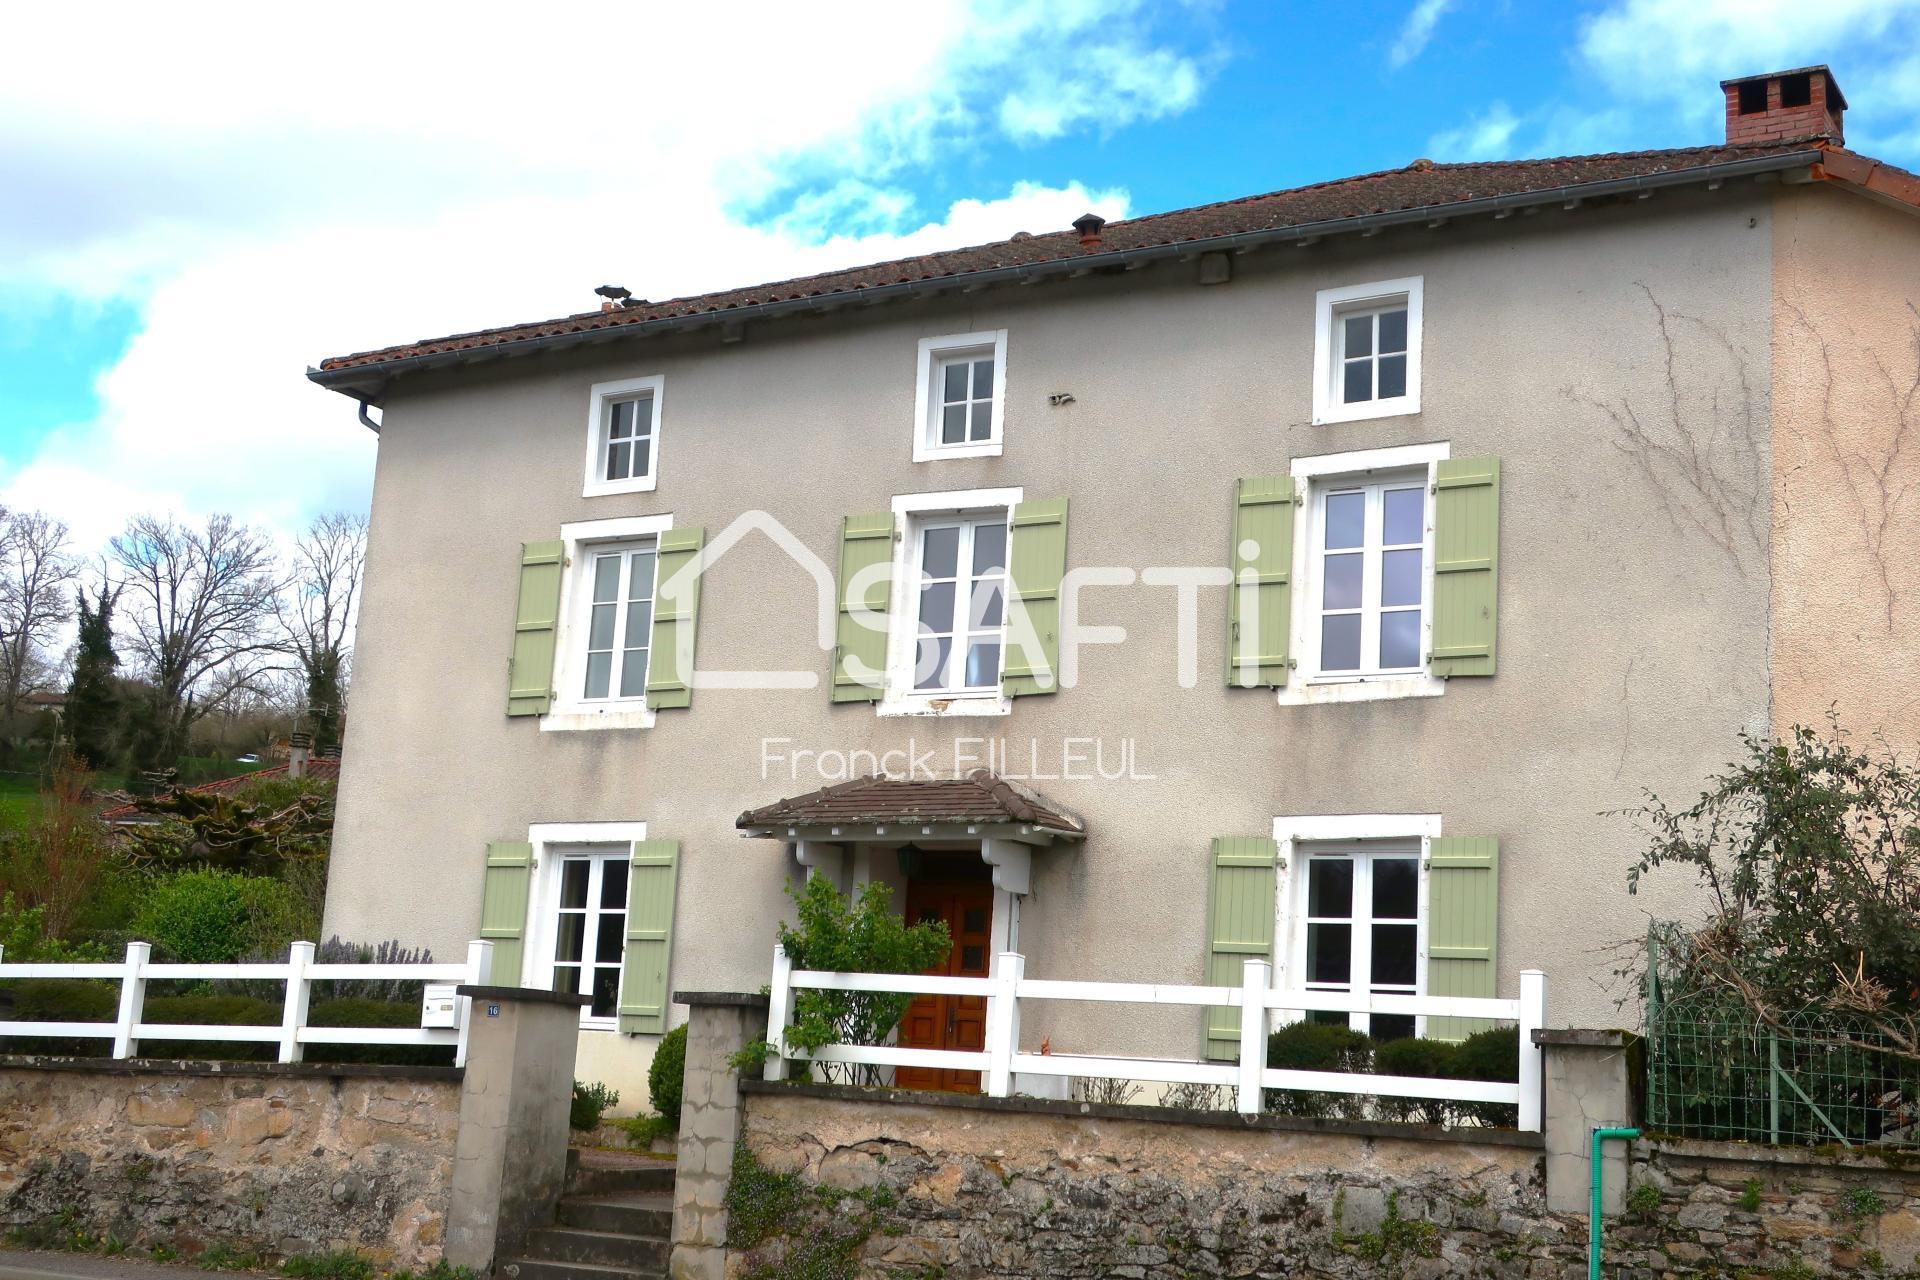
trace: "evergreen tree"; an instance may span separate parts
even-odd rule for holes
[[[117,752],[121,711],[116,669],[119,663],[113,647],[112,613],[118,592],[104,585],[90,609],[83,588],[78,594],[79,618],[77,651],[65,709],[67,728],[76,755],[91,769],[103,769],[113,762]]]

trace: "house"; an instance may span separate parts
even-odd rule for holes
[[[1247,955],[1267,954],[1294,985],[1509,996],[1523,967],[1547,972],[1554,1024],[1617,1021],[1607,949],[1699,904],[1677,877],[1624,892],[1642,837],[1616,812],[1653,793],[1686,796],[1738,750],[1737,735],[1837,716],[1848,731],[1911,742],[1920,719],[1914,432],[1920,179],[1844,147],[1844,96],[1825,66],[1725,82],[1726,138],[1670,151],[1398,168],[1214,205],[1054,231],[790,281],[653,303],[609,287],[598,311],[327,359],[308,376],[352,399],[381,442],[326,928],[348,938],[400,938],[450,953],[472,935],[495,942],[495,980],[587,992],[578,1070],[639,1101],[651,1048],[676,1019],[672,990],[759,990],[790,880],[888,881],[907,912],[949,921],[953,973],[978,974],[1015,949],[1035,977],[1227,982]],[[1234,1012],[1155,1009],[1120,1015],[1044,1010],[1021,1033],[1060,1052],[1234,1053]],[[922,1047],[973,1044],[977,1009],[923,1004],[902,1035]],[[1352,1019],[1380,1037],[1463,1028],[1362,1013]]]

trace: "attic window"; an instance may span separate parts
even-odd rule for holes
[[[1781,82],[1781,107],[1799,107],[1809,105],[1811,100],[1811,75],[1806,73],[1782,77]]]
[[[1763,114],[1767,108],[1767,82],[1762,80],[1745,83],[1738,86],[1738,110],[1741,115]]]

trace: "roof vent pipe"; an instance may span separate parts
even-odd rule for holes
[[[1074,220],[1071,227],[1079,234],[1081,248],[1098,248],[1102,242],[1102,232],[1106,220],[1096,214],[1089,212]]]

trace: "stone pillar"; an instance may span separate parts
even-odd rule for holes
[[[728,1060],[749,1042],[765,1038],[768,996],[730,993],[677,992],[674,999],[690,1008],[674,1198],[671,1273],[673,1280],[725,1280],[727,1219],[724,1206],[741,1119],[738,1077]]]
[[[518,1251],[529,1228],[550,1223],[564,1184],[573,1078],[581,1009],[588,997],[522,988],[462,985],[457,994],[472,998],[468,1056],[463,1082],[445,1252],[448,1261],[487,1275],[496,1260]]]
[[[1636,1123],[1629,1067],[1629,1033],[1615,1030],[1542,1030],[1534,1031],[1534,1042],[1542,1048],[1545,1079],[1544,1126],[1548,1209],[1552,1212],[1586,1214],[1590,1206],[1591,1136],[1596,1128],[1632,1126]],[[1614,1139],[1605,1146],[1603,1212],[1611,1216],[1624,1212],[1629,1165],[1625,1143]]]

